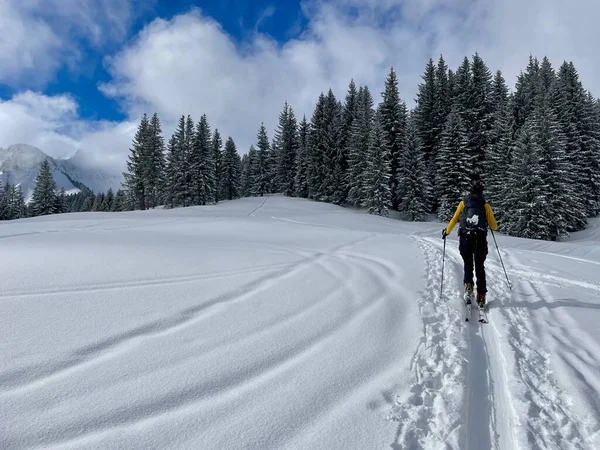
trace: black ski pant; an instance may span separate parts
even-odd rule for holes
[[[473,270],[474,268],[477,280],[477,293],[487,293],[484,263],[488,253],[488,248],[486,235],[482,233],[475,233],[469,234],[462,232],[459,237],[459,250],[464,262],[464,283],[469,283],[473,284]]]

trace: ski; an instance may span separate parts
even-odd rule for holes
[[[464,295],[465,306],[466,314],[466,321],[469,321],[471,316],[473,295],[472,291],[466,291]]]
[[[487,313],[487,305],[482,307],[478,305],[479,319],[477,320],[481,323],[485,323],[486,324],[490,322],[488,322]]]

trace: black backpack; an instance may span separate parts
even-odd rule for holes
[[[485,206],[486,202],[484,196],[477,194],[469,194],[464,200],[464,208],[461,216],[460,225],[460,231],[466,234],[478,233],[487,234],[487,229],[488,225]]]

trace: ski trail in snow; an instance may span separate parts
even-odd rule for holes
[[[479,396],[477,405],[487,413],[489,436],[489,448],[506,449],[519,448],[515,430],[519,425],[517,416],[513,406],[508,379],[507,369],[508,365],[506,355],[502,348],[499,332],[491,310],[488,316],[489,323],[482,325],[475,323],[468,326],[470,337],[469,344],[470,378],[467,384],[467,389],[475,399]],[[488,299],[498,302],[510,296],[497,275],[495,269],[490,266],[489,259],[486,265],[486,273],[488,292]],[[447,246],[447,257],[452,261],[457,272],[459,292],[462,292],[463,262],[457,247]],[[470,421],[470,425],[477,420],[478,408],[473,409],[475,402],[471,400],[468,404]],[[477,442],[478,437],[477,430],[471,429],[467,432],[471,439],[472,448],[481,448]],[[441,249],[442,244],[429,240],[435,245]],[[472,385],[472,379],[482,377]]]
[[[463,311],[450,299],[455,298],[456,287],[449,282],[444,283],[444,298],[440,298],[439,292],[442,264],[438,249],[422,238],[415,236],[417,243],[422,249],[427,265],[426,281],[427,289],[419,299],[420,312],[423,320],[423,336],[412,360],[411,367],[416,379],[408,398],[398,397],[389,418],[400,423],[393,447],[398,449],[413,448],[451,448],[456,449],[465,448],[465,438],[463,408],[466,401],[464,381],[467,370],[464,358],[468,351],[464,336]]]
[[[598,411],[589,410],[585,418],[578,417],[572,409],[569,397],[563,392],[553,374],[551,362],[554,353],[577,374],[581,374],[584,381],[600,388],[598,364],[592,355],[598,355],[600,348],[590,339],[577,339],[572,336],[572,330],[578,330],[576,326],[563,311],[560,315],[547,308],[543,314],[546,319],[538,329],[532,329],[533,320],[526,307],[517,306],[515,300],[511,300],[502,311],[509,321],[509,329],[508,340],[514,351],[516,371],[519,375],[516,382],[520,396],[521,408],[527,420],[527,439],[533,448],[574,449],[600,448]],[[535,280],[518,281],[519,290],[525,298],[530,296],[549,305],[554,302],[539,278]],[[524,268],[513,254],[503,252],[506,260],[511,266]],[[552,342],[556,343],[556,349],[552,352],[548,347]],[[518,305],[526,305],[527,301],[523,297]]]
[[[50,362],[37,366],[31,366],[11,371],[0,373],[0,396],[7,394],[16,394],[43,386],[47,383],[61,379],[71,374],[91,367],[135,348],[150,339],[155,339],[178,332],[208,318],[220,308],[243,301],[288,278],[296,275],[309,266],[320,262],[358,244],[374,238],[377,234],[369,234],[353,241],[347,242],[325,251],[318,252],[295,263],[286,265],[283,270],[268,273],[234,290],[195,307],[184,310],[177,315],[144,325],[79,349],[64,359]]]
[[[506,359],[496,335],[492,315],[488,314],[489,324],[480,324],[476,321],[477,312],[473,311],[470,323],[466,323],[466,332],[468,347],[466,359],[467,368],[465,413],[466,417],[466,448],[481,449],[487,448],[502,449],[518,448],[514,431],[516,424],[514,411],[507,382],[506,367]],[[463,262],[458,249],[454,246],[446,246],[447,265],[454,269],[454,277],[449,277],[448,283],[454,282],[454,290],[451,298],[458,298],[457,304],[464,317],[462,296]],[[428,243],[438,249],[438,259],[443,249],[443,244],[431,238],[424,238]],[[488,281],[491,280],[488,267]]]

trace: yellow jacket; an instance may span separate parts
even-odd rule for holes
[[[464,201],[461,201],[458,206],[457,209],[446,230],[446,233],[449,235],[454,227],[460,220],[461,213],[463,212],[464,206]],[[485,203],[486,217],[487,221],[489,225],[492,230],[497,230],[497,224],[491,207],[487,202]]]

